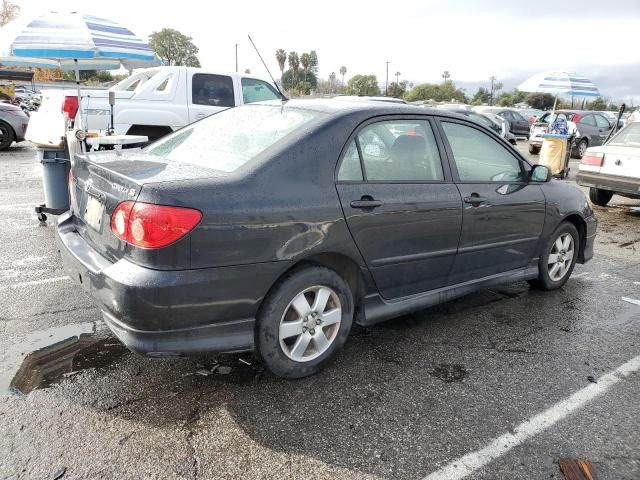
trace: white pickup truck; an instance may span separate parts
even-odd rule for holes
[[[115,92],[114,118],[115,134],[145,135],[154,140],[170,132],[223,109],[257,101],[280,99],[280,94],[272,84],[262,79],[248,75],[235,73],[214,73],[203,69],[187,67],[156,67],[138,71],[107,90],[82,89],[82,111],[85,130],[106,130],[110,125],[109,91]],[[77,97],[67,89],[64,94],[45,96],[43,104],[48,101],[60,104],[64,101],[64,95]],[[43,105],[44,109],[60,111],[61,105]]]

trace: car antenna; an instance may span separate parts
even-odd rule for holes
[[[250,35],[248,35],[248,37],[250,41],[258,56],[262,62],[264,66],[272,80],[274,84],[274,85],[280,94],[282,100],[284,101],[288,101],[290,99],[284,95],[274,78],[263,59],[255,44],[252,39]]]

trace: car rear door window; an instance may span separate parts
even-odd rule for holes
[[[363,181],[363,174],[361,166],[360,158],[355,140],[354,138],[350,143],[344,155],[339,169],[338,176],[338,181]]]
[[[490,136],[473,127],[462,124],[444,121],[442,125],[453,155],[456,168],[460,180],[466,182],[484,183],[488,182],[523,181],[524,177],[520,161],[502,145]]]
[[[198,105],[204,105],[224,107],[231,107],[235,106],[233,88],[233,82],[231,77],[222,75],[204,74],[193,74],[192,81],[192,103]]]
[[[439,182],[444,180],[442,165],[436,141],[430,123],[424,120],[408,120],[387,121],[370,124],[362,129],[357,135],[364,168],[364,173],[366,181],[401,181],[409,183],[414,182]]]

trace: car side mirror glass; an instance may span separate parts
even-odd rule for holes
[[[535,165],[531,172],[531,181],[538,182],[549,182],[552,177],[551,170],[547,166],[541,165]]]

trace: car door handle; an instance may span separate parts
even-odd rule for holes
[[[476,206],[487,202],[487,198],[480,196],[479,195],[474,193],[464,198],[464,202]]]
[[[202,118],[207,116],[207,113],[201,112],[197,112],[196,115],[197,118]]]
[[[382,201],[376,200],[369,196],[364,196],[359,200],[351,201],[350,205],[352,208],[367,209],[372,209],[380,206],[384,203]]]

